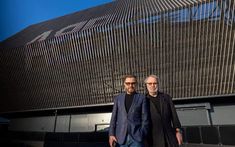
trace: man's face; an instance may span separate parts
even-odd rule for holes
[[[149,77],[146,82],[148,92],[151,93],[156,93],[158,89],[158,81],[155,79],[157,78]]]
[[[124,85],[125,91],[128,93],[126,94],[130,94],[134,92],[135,92],[136,80],[135,78],[126,78],[125,83],[124,81]]]

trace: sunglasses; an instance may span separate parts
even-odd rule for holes
[[[126,85],[135,85],[137,83],[135,82],[125,82]]]

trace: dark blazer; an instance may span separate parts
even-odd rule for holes
[[[114,136],[116,137],[119,144],[123,144],[128,133],[135,141],[142,142],[143,142],[144,138],[147,134],[149,126],[149,116],[146,99],[144,95],[137,93],[134,94],[134,96],[133,101],[128,113],[127,112],[125,106],[125,93],[122,93],[116,97],[114,101],[114,103],[110,125],[109,132],[109,136]]]
[[[150,146],[153,147],[165,147],[165,144],[168,144],[168,147],[178,147],[178,143],[176,137],[176,128],[181,128],[181,125],[177,115],[176,110],[172,101],[172,97],[167,94],[160,92],[158,92],[158,96],[157,97],[160,101],[160,110],[156,110],[156,108],[154,104],[150,101],[150,118],[151,116],[150,129],[151,131],[149,135],[150,139]],[[147,101],[149,101],[148,96],[147,94]],[[157,112],[160,111],[159,113]],[[159,114],[160,112],[160,116]]]

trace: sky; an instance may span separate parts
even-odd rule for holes
[[[111,0],[0,0],[0,41],[2,41],[12,36],[18,32],[33,24],[34,24],[62,16],[82,10],[89,8],[107,3],[113,1]]]

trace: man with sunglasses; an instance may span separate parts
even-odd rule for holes
[[[110,147],[114,147],[116,143],[116,147],[142,147],[144,146],[143,141],[144,143],[144,139],[147,134],[149,125],[149,116],[147,104],[145,96],[136,92],[136,89],[135,91],[137,81],[136,76],[132,75],[126,75],[123,79],[124,87],[125,89],[125,93],[121,93],[115,98],[110,125],[109,132],[109,141]]]

